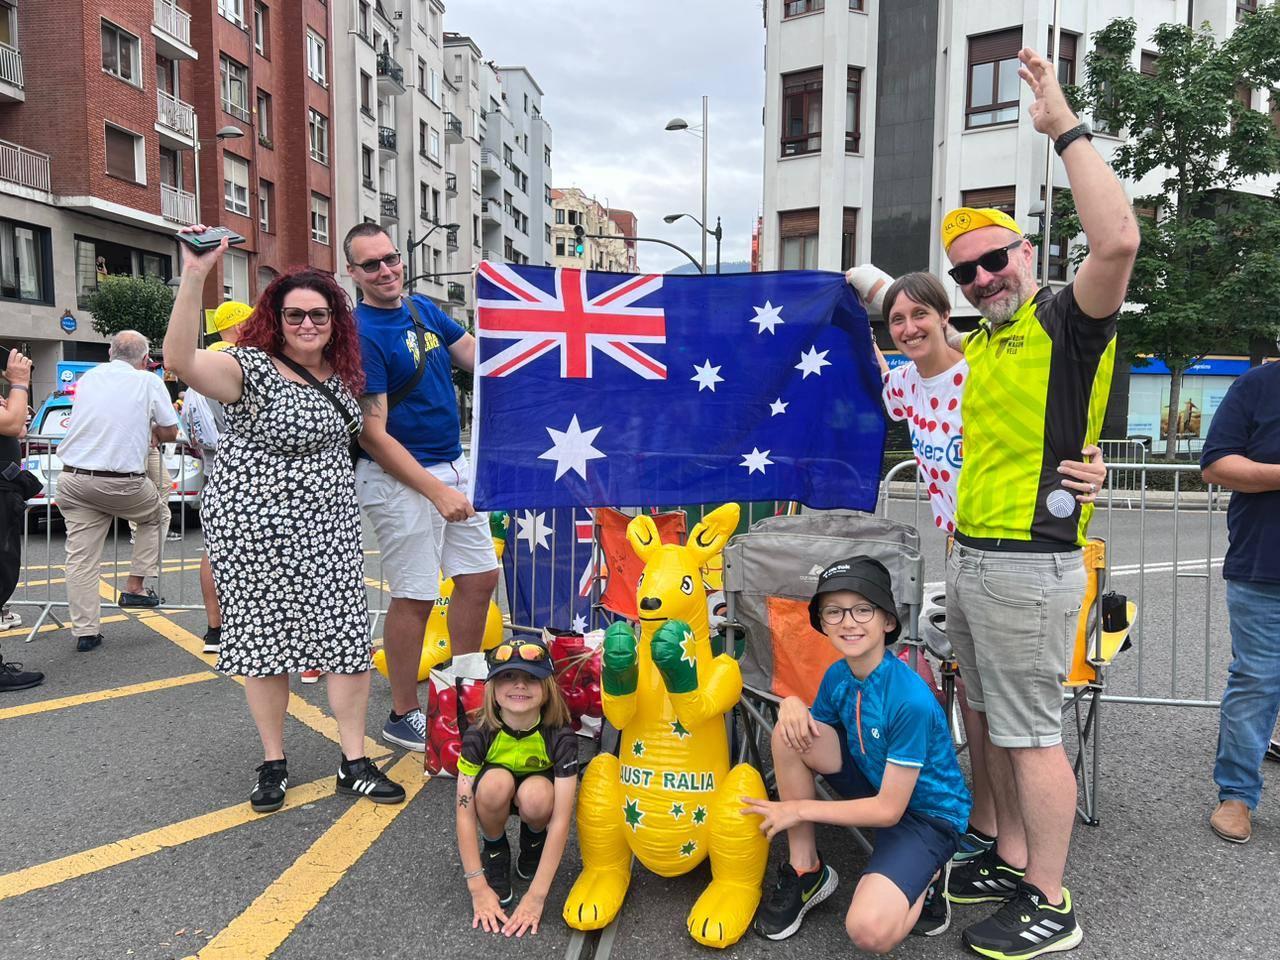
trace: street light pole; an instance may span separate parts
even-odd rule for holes
[[[412,227],[408,230],[407,245],[407,252],[409,279],[405,281],[411,292],[415,289],[415,280],[429,276],[439,276],[445,274],[429,274],[415,275],[415,254],[417,247],[421,246],[434,232],[442,227],[446,228],[446,232],[460,229],[460,224],[455,223],[449,224],[444,224],[437,222],[421,237],[415,241]]]
[[[705,225],[707,221],[708,188],[708,98],[705,94],[702,98],[702,171],[701,194],[701,221],[704,227],[702,237],[701,253],[702,271],[705,276],[707,268],[707,241]]]
[[[721,256],[720,258],[722,235],[721,217],[717,216],[717,224],[714,231],[707,228],[704,221],[691,214],[679,213],[664,216],[663,221],[668,224],[674,223],[682,217],[687,217],[699,225],[703,234],[703,246],[705,251],[706,238],[708,234],[714,237],[716,242],[716,265],[715,274],[720,275]]]

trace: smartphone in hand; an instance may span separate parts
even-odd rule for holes
[[[179,233],[175,236],[179,241],[186,244],[199,254],[217,247],[223,238],[227,239],[229,245],[244,244],[245,238],[227,227],[217,226],[198,233]]]

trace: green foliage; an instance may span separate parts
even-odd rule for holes
[[[92,327],[100,334],[107,337],[126,329],[136,330],[145,336],[153,346],[158,346],[165,334],[174,300],[174,291],[163,281],[154,277],[135,277],[124,275],[114,275],[100,278],[97,289],[87,298],[87,308],[93,316]]]

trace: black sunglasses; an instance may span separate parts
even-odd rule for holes
[[[962,262],[952,267],[948,273],[955,282],[963,286],[971,283],[975,280],[979,266],[989,273],[996,273],[1006,268],[1009,260],[1009,253],[1024,242],[1024,238],[1018,238],[1006,246],[989,251],[978,258],[974,260]]]
[[[374,273],[378,272],[383,264],[389,267],[394,267],[400,263],[402,258],[400,252],[392,252],[380,258],[375,258],[360,262],[351,262],[351,265],[357,267],[367,273]]]

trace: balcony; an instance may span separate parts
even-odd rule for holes
[[[481,155],[481,173],[482,179],[501,178],[501,161],[498,155],[494,151],[487,149],[483,149]]]
[[[497,251],[490,249],[485,249],[483,252],[483,260],[501,263],[506,261],[505,257]]]
[[[385,224],[389,222],[398,222],[399,218],[397,197],[394,194],[380,193],[380,216],[381,222]]]
[[[403,67],[388,53],[378,53],[376,65],[378,93],[393,95],[405,93],[404,76]]]
[[[0,103],[17,102],[25,102],[25,93],[23,87],[23,66],[21,53],[16,49],[4,43],[0,43]]]
[[[194,144],[195,128],[195,117],[194,108],[189,104],[162,90],[157,90],[157,118],[156,129],[160,135],[161,145],[175,149],[192,148]]]
[[[171,60],[198,59],[198,52],[191,46],[190,31],[191,15],[178,6],[175,0],[154,0],[152,33],[155,38],[157,53]]]
[[[195,194],[161,182],[161,206],[164,219],[183,225],[195,224],[197,217]]]
[[[455,143],[461,143],[464,138],[462,121],[452,112],[446,111],[444,117],[446,142]]]
[[[379,126],[378,131],[378,139],[379,153],[385,156],[389,156],[394,155],[397,151],[397,146],[398,142],[397,133],[394,128],[385,126]]]
[[[459,240],[458,229],[446,231],[446,249],[451,252],[459,250]]]
[[[463,284],[456,282],[449,282],[447,286],[447,295],[450,302],[457,304],[464,304],[466,301],[466,294]]]
[[[496,225],[501,225],[503,221],[501,213],[502,209],[501,205],[499,201],[485,198],[481,202],[481,220]]]
[[[50,160],[49,156],[0,139],[0,180],[6,181],[36,190],[48,192],[50,188]]]
[[[456,196],[458,191],[457,184],[457,177],[456,173],[446,173],[446,186],[445,190],[446,196]]]

